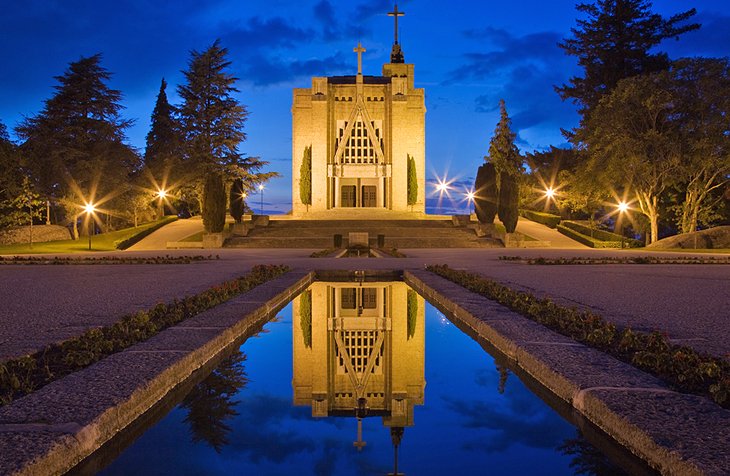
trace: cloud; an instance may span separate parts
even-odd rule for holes
[[[659,49],[668,53],[670,57],[674,59],[687,56],[698,56],[723,57],[728,56],[728,45],[730,45],[730,30],[728,26],[730,22],[730,16],[708,11],[701,11],[689,21],[702,24],[699,30],[686,33],[679,37],[679,41],[675,39],[667,39],[660,45]]]
[[[532,128],[540,129],[559,137],[560,127],[569,128],[576,122],[577,116],[573,104],[562,102],[554,89],[554,85],[566,82],[577,70],[575,60],[567,56],[557,45],[563,36],[559,33],[547,31],[517,36],[505,30],[488,27],[483,29],[463,31],[464,37],[477,43],[487,51],[463,54],[464,62],[449,73],[445,83],[456,85],[473,81],[486,82],[495,86],[474,98],[474,108],[476,112],[493,114],[498,108],[499,99],[505,99],[514,129],[518,134],[518,145],[525,150],[539,146],[531,142],[524,130]]]
[[[323,59],[315,58],[303,60],[293,59],[287,59],[280,56],[271,57],[258,54],[254,55],[239,63],[240,79],[258,86],[267,86],[290,82],[302,78],[308,78],[312,76],[325,76],[346,71],[352,67],[339,52]]]
[[[293,49],[311,41],[314,34],[313,30],[295,27],[282,18],[278,17],[263,19],[259,17],[252,17],[245,22],[243,27],[234,22],[222,22],[220,28],[225,32],[222,36],[223,44],[239,45],[245,50],[260,49],[269,50],[279,48]]]
[[[555,414],[542,402],[525,390],[525,392],[516,392],[498,402],[469,401],[448,397],[444,397],[447,406],[461,417],[465,428],[489,430],[488,437],[481,437],[477,440],[467,441],[463,444],[466,449],[474,449],[489,453],[503,451],[512,446],[519,444],[534,448],[553,448],[556,441],[561,441],[573,435],[574,429]]]

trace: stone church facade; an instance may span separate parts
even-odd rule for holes
[[[293,90],[292,121],[292,215],[298,217],[345,218],[349,215],[358,217],[419,216],[425,214],[425,89],[414,87],[414,65],[405,63],[396,37],[390,63],[383,64],[381,76],[362,75],[361,55],[365,50],[360,45],[354,50],[358,55],[358,74],[348,76],[314,77],[310,88],[298,88]],[[300,196],[301,168],[305,150],[311,146],[311,204],[302,203]],[[414,204],[408,204],[408,157],[414,158],[417,181],[417,197]]]

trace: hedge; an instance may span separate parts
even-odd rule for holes
[[[620,243],[622,240],[622,235],[604,230],[595,228],[591,231],[590,226],[579,222],[566,220],[561,223],[562,225],[588,237],[600,241],[617,241]],[[629,238],[623,237],[626,246],[633,247],[639,247],[643,246],[640,241]]]
[[[515,290],[474,273],[454,270],[445,265],[427,266],[428,270],[473,292],[495,301],[528,318],[577,341],[605,352],[619,359],[660,378],[676,389],[684,392],[705,395],[724,408],[730,408],[730,363],[724,359],[697,352],[691,348],[671,343],[666,335],[657,331],[649,333],[633,330],[629,328],[620,329],[597,314],[560,305],[548,298],[539,298],[529,293]]]
[[[561,221],[561,216],[543,212],[540,212],[531,210],[521,209],[519,212],[521,216],[529,220],[546,225],[547,226],[554,229]]]

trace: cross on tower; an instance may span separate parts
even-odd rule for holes
[[[366,50],[366,49],[362,47],[360,42],[358,42],[358,46],[352,50],[358,54],[358,69],[357,74],[360,75],[362,74],[362,55]]]
[[[388,12],[388,16],[393,16],[395,21],[394,29],[395,33],[395,44],[398,44],[398,17],[406,15],[404,14],[406,13],[402,11],[398,11],[397,2],[394,7],[394,11],[390,12]]]

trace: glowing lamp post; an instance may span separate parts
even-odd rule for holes
[[[545,197],[549,200],[555,199],[554,198],[555,194],[555,190],[551,187],[550,187],[545,190]]]
[[[84,210],[87,215],[87,219],[88,243],[88,249],[91,250],[91,243],[92,225],[93,213],[95,212],[95,208],[92,203],[88,203],[84,206]]]
[[[471,203],[473,203],[474,202],[475,194],[473,191],[470,191],[465,194],[465,196],[467,203],[467,212],[471,214]]]
[[[260,183],[259,188],[258,186],[261,195],[261,199],[260,214],[263,215],[263,205],[264,189],[264,185]]]
[[[167,196],[167,191],[163,189],[159,189],[156,195],[158,199],[158,218],[160,218],[161,219],[164,215],[163,201]]]
[[[617,205],[617,206],[619,213],[619,220],[621,220],[621,225],[620,229],[621,233],[621,249],[624,249],[624,231],[623,214],[627,212],[629,208],[628,204],[626,202],[622,201]]]

